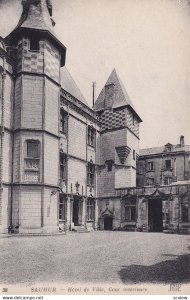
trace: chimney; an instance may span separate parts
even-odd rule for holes
[[[185,144],[184,137],[182,134],[180,137],[180,146],[183,147],[184,147]]]
[[[106,85],[105,88],[105,98],[104,102],[105,100],[104,104],[106,109],[108,109],[112,108],[113,104],[114,96],[114,84],[108,84],[110,85]]]

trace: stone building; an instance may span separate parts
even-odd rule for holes
[[[71,230],[83,231],[90,230],[128,230],[151,231],[189,231],[190,223],[189,149],[185,144],[182,136],[179,145],[168,144],[164,147],[141,150],[139,155],[139,125],[142,120],[137,113],[117,73],[113,70],[95,103],[91,109],[65,66],[66,48],[57,37],[54,31],[55,22],[52,17],[53,10],[51,0],[22,0],[23,12],[16,28],[5,38],[0,38],[0,232],[29,233],[43,234]]]
[[[165,146],[149,148],[140,150],[140,154],[137,166],[137,186],[140,187],[148,185],[158,185],[163,184],[167,185],[178,181],[186,181],[190,179],[190,145],[185,145],[184,136],[181,136],[180,139],[179,144],[175,145],[168,143]]]
[[[76,226],[85,226],[90,229],[97,228],[97,214],[95,164],[96,141],[98,137],[99,122],[94,112],[88,105],[65,66],[66,48],[57,38],[53,28],[55,23],[52,17],[52,6],[50,1],[43,0],[33,1],[26,0],[22,1],[23,11],[17,27],[4,39],[1,38],[0,49],[0,67],[1,77],[0,88],[1,102],[0,119],[1,123],[0,132],[1,143],[0,154],[0,232],[7,232],[8,228],[15,232],[24,233],[37,233],[56,232],[60,230],[72,229]]]
[[[142,229],[150,231],[155,231],[190,232],[190,145],[185,145],[184,135],[180,139],[179,144],[175,145],[168,143],[165,146],[141,149],[137,165],[137,188],[134,192],[137,197],[138,194],[138,205],[136,221],[136,226]]]

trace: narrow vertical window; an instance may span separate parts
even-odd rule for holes
[[[65,221],[66,217],[66,199],[63,194],[60,194],[59,197],[59,221]]]
[[[133,160],[136,160],[136,153],[134,149],[133,152]]]
[[[153,161],[151,161],[147,163],[147,171],[153,171],[154,167]]]
[[[89,146],[95,147],[95,130],[92,126],[88,126],[88,141],[87,142]]]
[[[66,170],[67,158],[65,154],[64,153],[60,153],[60,181],[66,181]]]
[[[165,160],[165,165],[166,169],[171,169],[172,165],[171,160]]]
[[[95,202],[93,198],[88,198],[87,203],[87,221],[92,221],[94,220],[95,210]]]
[[[35,182],[39,182],[40,178],[40,142],[37,140],[27,140],[26,143],[25,168],[25,181]]]
[[[68,120],[68,116],[67,112],[61,109],[60,112],[60,131],[65,134],[67,133]]]
[[[89,186],[94,186],[95,178],[95,168],[94,164],[90,163],[89,163],[87,167],[87,182]]]

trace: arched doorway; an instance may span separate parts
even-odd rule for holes
[[[112,230],[113,224],[113,218],[110,216],[105,216],[104,219],[104,230]]]

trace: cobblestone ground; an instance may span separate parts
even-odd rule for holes
[[[71,233],[61,236],[51,236],[21,237],[23,236],[0,237],[0,283],[14,284],[19,283],[35,284],[37,282],[57,282],[59,281],[67,283],[136,283],[151,282],[153,283],[190,282],[190,236],[158,233],[112,232],[107,232],[79,233]]]

